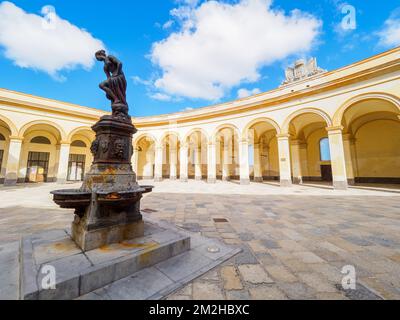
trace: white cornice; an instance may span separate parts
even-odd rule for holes
[[[205,107],[183,112],[146,117],[134,118],[135,125],[151,126],[154,122],[155,127],[161,123],[197,121],[206,117],[214,118],[225,114],[236,113],[259,106],[275,105],[287,101],[298,99],[304,96],[311,96],[331,87],[340,86],[346,81],[355,81],[367,76],[372,77],[377,74],[388,72],[394,68],[400,69],[400,47],[396,48],[336,70],[311,77],[283,87],[249,97],[217,105]],[[44,111],[56,113],[67,114],[76,117],[94,120],[109,113],[100,110],[26,94],[0,88],[0,103],[15,105],[21,107],[27,107],[36,108]]]

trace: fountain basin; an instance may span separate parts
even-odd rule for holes
[[[97,201],[100,206],[108,208],[121,208],[129,206],[139,201],[143,193],[145,193],[145,189],[141,188],[129,191],[115,192],[96,192],[97,197]]]
[[[58,190],[51,192],[54,202],[62,208],[67,209],[75,209],[75,214],[79,216],[79,217],[83,217],[85,210],[91,203],[91,198],[92,194],[89,192],[83,192],[78,189],[69,189],[65,190]]]
[[[117,208],[126,207],[138,201],[143,194],[151,193],[154,187],[155,186],[139,186],[137,189],[117,192],[95,192],[96,199],[100,206],[110,208],[114,207]],[[92,198],[92,193],[82,191],[78,189],[68,189],[66,190],[58,190],[51,192],[54,202],[62,208],[67,209],[75,209],[75,214],[82,218],[87,207],[90,206]]]
[[[147,185],[143,185],[139,187],[146,190],[142,193],[144,194],[151,193],[154,188],[154,186]]]

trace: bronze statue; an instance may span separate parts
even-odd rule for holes
[[[103,81],[99,86],[102,90],[106,92],[106,97],[110,100],[112,104],[113,116],[120,118],[125,119],[129,118],[128,113],[128,106],[126,98],[127,81],[124,74],[122,70],[122,62],[115,57],[107,54],[104,50],[99,50],[95,55],[97,60],[104,62],[104,71],[107,77],[107,80]]]
[[[144,236],[144,225],[140,208],[140,202],[142,195],[153,191],[151,186],[144,188],[139,186],[136,175],[132,167],[133,146],[132,142],[133,136],[137,131],[128,112],[128,105],[126,99],[127,82],[122,69],[122,63],[116,58],[108,55],[103,49],[95,54],[97,60],[104,62],[104,70],[108,79],[100,84],[100,88],[106,92],[107,97],[112,103],[112,115],[105,115],[91,128],[96,133],[96,137],[91,146],[91,151],[93,155],[93,163],[90,171],[86,174],[82,187],[78,190],[60,190],[53,192],[55,202],[63,208],[75,208],[75,218],[71,230],[73,239],[83,251],[89,251],[107,245]]]

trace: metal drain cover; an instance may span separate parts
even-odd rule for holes
[[[210,246],[212,247],[208,247],[207,250],[209,253],[218,253],[220,252],[220,248],[219,248],[215,246]]]
[[[215,218],[213,219],[215,223],[225,223],[229,222],[227,219],[223,218]]]

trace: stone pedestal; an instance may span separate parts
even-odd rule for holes
[[[167,229],[155,223],[146,220],[145,231],[143,229],[143,220],[136,224],[119,226],[127,231],[138,230],[146,236],[135,236],[133,240],[121,241],[83,252],[76,242],[76,237],[72,240],[68,230],[55,230],[23,238],[20,245],[20,270],[21,274],[20,285],[20,298],[24,300],[69,300],[74,299],[127,277],[143,269],[151,267],[166,260],[189,251],[191,241],[190,237],[174,230]],[[56,270],[55,289],[43,288],[43,278],[47,277],[47,272],[43,272],[43,268],[50,265]],[[105,238],[118,234],[122,230],[115,226],[104,230]],[[99,237],[100,233],[83,230],[86,235],[86,239]],[[143,290],[146,285],[142,285],[134,290]],[[110,243],[116,242],[117,238],[109,238]]]
[[[89,230],[85,228],[85,224],[80,223],[79,218],[72,223],[71,233],[72,231],[72,238],[79,247],[84,251],[88,251],[103,247],[109,244],[115,243],[119,243],[123,241],[145,236],[144,235],[144,223],[141,219],[133,223],[116,225],[100,228],[93,230]]]
[[[140,187],[137,182],[136,175],[131,166],[131,159],[133,154],[132,137],[137,131],[129,117],[115,115],[103,117],[92,129],[96,132],[96,138],[91,147],[94,159],[90,172],[86,175],[81,190],[54,191],[54,201],[64,208],[75,208],[75,217],[72,227],[72,238],[81,249],[86,252],[104,246],[143,236],[143,222],[140,210],[140,201],[143,194],[151,191],[152,187]]]
[[[121,119],[105,116],[92,128],[96,133],[96,139],[93,143],[92,150],[95,159],[90,172],[86,176],[81,190],[92,193],[90,205],[83,216],[76,216],[72,228],[72,237],[78,245],[85,251],[92,250],[108,244],[115,243],[143,236],[143,223],[140,211],[140,201],[142,197],[142,191],[137,182],[136,175],[133,171],[130,161],[133,153],[132,142],[132,136],[137,130],[132,124],[130,119]]]

